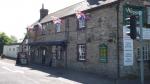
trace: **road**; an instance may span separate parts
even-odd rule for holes
[[[15,61],[4,59],[2,60],[0,60],[0,84],[140,84],[140,81],[138,80],[116,80],[103,77],[104,76],[99,76],[95,74],[93,74],[81,72],[65,69],[48,67],[39,66],[35,65],[24,67],[15,65]],[[150,84],[150,81],[146,81],[145,84]]]
[[[0,84],[82,84],[78,82],[77,82],[67,79],[66,79],[62,77],[58,77],[54,76],[49,73],[48,73],[41,71],[31,68],[27,67],[15,66],[15,64],[11,64],[11,63],[4,62],[0,60]]]

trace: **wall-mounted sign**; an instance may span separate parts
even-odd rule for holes
[[[141,6],[135,6],[126,4],[126,5],[123,6],[123,21],[124,25],[127,25],[128,24],[127,20],[124,19],[131,17],[129,16],[133,15],[137,15],[138,16],[139,15],[139,11],[142,11],[143,15],[143,26],[145,22],[146,23],[144,16],[145,17],[144,13],[145,15],[145,8]],[[136,21],[139,22],[139,21],[140,20]]]
[[[107,58],[108,60],[107,55],[108,50],[107,52],[108,49],[106,44],[103,44],[99,45],[99,50],[100,62],[103,63],[107,63]]]
[[[127,4],[123,6],[123,26],[124,24],[123,29],[123,51],[124,49],[123,53],[124,57],[123,56],[124,60],[124,66],[132,66],[133,64],[134,53],[132,52],[134,51],[133,48],[133,40],[125,33],[129,31],[129,30],[126,25],[130,24],[128,23],[130,22],[124,19],[128,18],[132,15],[134,15],[138,16],[140,11],[142,11],[143,15],[142,17],[143,19],[143,26],[145,23],[146,22],[144,17],[146,16],[144,16],[145,12],[145,8],[141,6],[136,6]],[[139,19],[137,19],[137,24],[139,21]]]

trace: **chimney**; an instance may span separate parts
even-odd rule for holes
[[[44,4],[42,4],[42,8],[40,10],[40,20],[43,19],[47,14],[48,16],[48,9],[44,9]]]

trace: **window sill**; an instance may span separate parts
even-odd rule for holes
[[[144,59],[144,62],[150,62],[150,59]],[[140,62],[142,60],[138,59],[137,58],[137,62]]]
[[[87,62],[88,60],[87,59],[81,60],[78,59],[77,61],[80,62]]]
[[[84,30],[87,28],[85,27],[81,28],[76,29],[79,31]]]

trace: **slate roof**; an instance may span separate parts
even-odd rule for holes
[[[71,15],[75,14],[75,10],[78,10],[83,11],[95,8],[108,4],[119,1],[117,0],[113,0],[99,1],[100,4],[98,5],[89,5],[87,1],[86,0],[81,2],[80,2],[71,6],[65,8],[57,11],[46,16],[39,22],[42,23],[48,22],[52,20],[51,17],[52,16],[59,17],[60,18]]]

